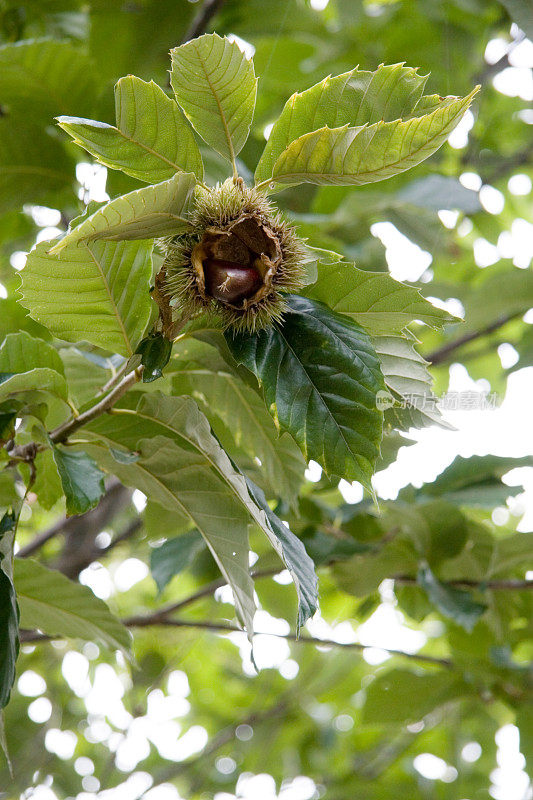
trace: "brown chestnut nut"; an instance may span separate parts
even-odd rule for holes
[[[261,277],[255,268],[217,259],[208,259],[203,262],[206,292],[210,296],[224,303],[239,305],[245,299],[252,297],[262,285]]]

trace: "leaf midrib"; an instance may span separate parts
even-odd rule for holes
[[[348,172],[337,173],[331,172],[305,172],[283,173],[271,176],[276,180],[286,180],[301,179],[307,176],[330,178],[331,177],[352,177],[363,178],[374,175],[387,168],[392,168],[423,151],[424,149],[442,134],[443,130],[454,122],[459,117],[463,110],[462,108],[453,118],[443,125],[435,135],[426,141],[418,148],[409,152],[408,156],[386,164],[386,165],[376,170],[356,173]],[[407,122],[420,121],[424,117],[419,117]],[[438,113],[441,109],[437,109],[434,114]],[[377,122],[376,129],[377,134],[377,127],[381,124]],[[369,147],[373,139],[367,145]],[[363,155],[362,153],[360,160],[361,161]],[[399,124],[402,124],[400,120]]]
[[[207,82],[215,100],[217,105],[223,126],[229,149],[231,162],[234,163],[235,159],[235,154],[231,137],[224,112],[217,92],[211,81],[200,52],[196,44],[192,41],[192,46],[196,53],[201,67],[204,73]]]

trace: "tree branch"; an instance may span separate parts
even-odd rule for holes
[[[457,588],[473,589],[497,591],[502,590],[520,591],[521,590],[533,590],[533,580],[525,579],[497,579],[485,581],[479,581],[468,579],[456,579],[444,581],[445,585]],[[396,583],[407,585],[417,585],[417,578],[410,576],[401,575],[392,577]]]
[[[502,327],[510,321],[519,317],[525,313],[523,309],[519,311],[503,315],[487,325],[480,329],[467,333],[460,337],[445,344],[439,348],[425,355],[424,358],[432,365],[437,365],[449,360],[450,356],[457,350],[467,344],[491,333]]]
[[[68,535],[77,529],[80,523],[85,524],[90,522],[92,527],[99,527],[98,533],[103,528],[109,519],[109,512],[123,492],[130,492],[115,478],[111,478],[107,486],[107,490],[97,507],[79,516],[62,518],[45,531],[38,535],[30,542],[19,550],[16,554],[18,558],[26,558],[32,556],[53,538],[59,535]]]
[[[190,26],[187,30],[182,39],[183,44],[195,38],[205,32],[211,20],[224,4],[225,0],[204,0],[199,11],[193,19]]]
[[[117,386],[105,397],[94,406],[81,414],[68,420],[50,432],[49,437],[54,444],[65,442],[71,434],[83,426],[110,410],[117,401],[136,383],[140,380],[142,372],[138,369],[131,372],[123,378]],[[34,442],[12,448],[9,452],[13,465],[18,461],[25,461],[32,460],[41,447]]]
[[[137,618],[121,620],[128,627],[141,627],[156,626],[180,628],[188,628],[219,633],[237,632],[242,634],[242,628],[229,623],[218,623],[207,621],[172,619],[161,617],[147,619]],[[304,635],[298,636],[294,633],[282,634],[263,631],[254,631],[255,635],[261,635],[272,636],[299,644],[309,644],[317,646],[330,647],[361,651],[373,646],[354,642],[346,643]],[[455,666],[451,660],[423,654],[409,652],[380,646],[379,649],[393,656],[403,657],[432,665],[451,669]],[[63,638],[59,636],[49,636],[32,631],[20,630],[20,643],[27,643],[57,640]]]

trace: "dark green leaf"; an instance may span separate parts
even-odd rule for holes
[[[486,605],[473,600],[470,592],[447,585],[439,581],[428,566],[421,568],[418,573],[418,582],[426,591],[430,600],[444,616],[451,619],[470,633],[477,622],[487,609]]]
[[[174,576],[191,564],[195,557],[205,546],[205,542],[198,530],[192,530],[170,539],[151,551],[150,560],[150,569],[159,591],[161,593]]]
[[[58,470],[66,500],[67,516],[81,514],[96,506],[105,490],[104,479],[104,474],[98,467],[93,459],[86,453],[82,451],[72,451],[60,446],[54,446],[53,451],[54,460]]]
[[[350,320],[330,310],[323,303],[292,295],[282,324],[255,334],[240,334],[226,333],[226,340],[236,360],[249,368],[262,384],[268,406],[281,428],[290,432],[300,446],[306,458],[315,460],[322,465],[328,474],[361,481],[367,488],[378,456],[382,432],[382,413],[376,406],[376,395],[384,386],[378,359],[366,332]]]
[[[162,371],[168,362],[170,358],[172,350],[172,341],[168,339],[161,334],[156,334],[148,337],[142,340],[137,348],[136,353],[141,354],[141,363],[144,367],[143,376],[143,383],[149,383],[154,381],[162,376]]]

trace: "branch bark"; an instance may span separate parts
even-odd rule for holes
[[[485,336],[499,329],[512,320],[521,316],[525,313],[522,309],[521,311],[503,315],[482,328],[468,333],[443,345],[439,348],[425,355],[424,358],[432,365],[437,365],[448,361],[453,354],[460,348],[469,343]]]

